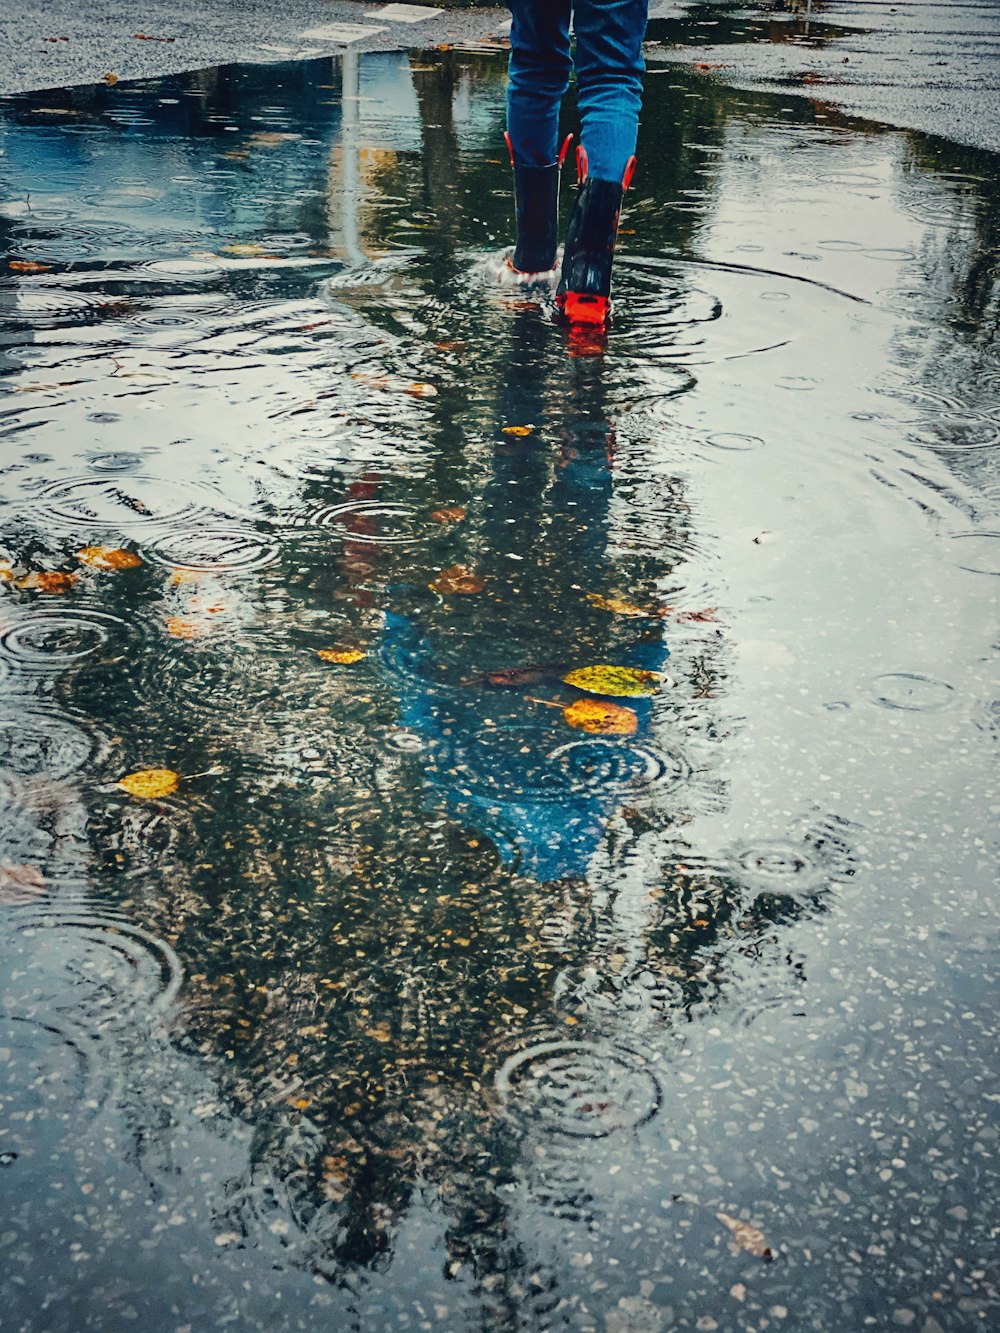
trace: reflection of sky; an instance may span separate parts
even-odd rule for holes
[[[323,60],[288,68],[276,92],[272,76],[253,67],[222,72],[218,80],[200,87],[197,75],[96,93],[101,117],[49,115],[15,127],[0,109],[4,151],[1,207],[7,216],[46,228],[72,218],[73,228],[92,222],[111,223],[128,232],[141,230],[145,236],[197,238],[222,234],[229,240],[259,240],[261,230],[296,231],[302,229],[301,210],[324,191],[328,151],[340,141],[342,114],[339,62]],[[405,52],[369,54],[360,61],[360,147],[416,152],[420,147],[419,111]],[[301,136],[270,143],[253,136],[276,135]],[[40,105],[38,97],[14,100],[13,105]]]

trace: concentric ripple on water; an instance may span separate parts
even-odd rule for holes
[[[657,1079],[642,1056],[619,1045],[607,1046],[599,1042],[552,1040],[531,1045],[507,1058],[496,1073],[496,1087],[507,1108],[532,1129],[580,1138],[602,1138],[621,1130],[637,1128],[653,1118],[660,1106],[663,1096]]]
[[[94,765],[102,756],[108,744],[95,729],[85,730],[62,712],[33,703],[20,707],[8,703],[0,707],[0,769],[24,778],[43,776],[47,778],[62,778]]]
[[[280,550],[279,543],[251,529],[217,527],[209,528],[194,527],[173,530],[161,536],[154,537],[144,544],[144,550],[151,559],[172,568],[195,572],[222,571],[244,572],[262,568],[277,560]]]
[[[124,621],[110,613],[76,607],[55,611],[30,609],[23,612],[0,635],[0,655],[20,670],[47,673],[96,659],[107,666],[121,659],[125,652],[130,630]]]

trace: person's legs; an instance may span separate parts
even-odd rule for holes
[[[561,155],[557,157],[558,125],[561,101],[568,87],[571,65],[569,30],[570,0],[511,0],[512,21],[508,92],[508,127],[506,137],[513,167],[517,239],[513,254],[507,261],[505,273],[513,272],[520,282],[551,273],[555,262],[558,237],[558,202]]]
[[[576,44],[575,59],[582,144],[587,155],[589,174],[599,179],[622,182],[628,161],[635,153],[644,64],[642,49],[647,20],[648,0],[578,0],[573,9]]]
[[[514,161],[525,166],[546,167],[556,162],[560,105],[568,87],[572,67],[569,32],[570,0],[509,0],[512,18],[507,105],[507,124]]]
[[[579,110],[582,126],[578,157],[580,186],[569,225],[556,301],[570,323],[603,327],[609,322],[611,277],[622,197],[633,173],[644,65],[642,51],[647,15],[647,0],[578,0],[575,5],[576,59]]]

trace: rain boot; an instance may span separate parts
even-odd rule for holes
[[[611,317],[610,291],[612,270],[623,195],[634,175],[636,158],[629,158],[622,181],[604,180],[589,176],[586,150],[581,145],[577,150],[579,189],[569,225],[556,299],[559,309],[570,324],[590,326],[599,329],[607,327]]]
[[[506,140],[514,174],[514,189],[517,239],[513,254],[506,259],[507,270],[523,280],[550,274],[555,267],[558,232],[558,204],[561,170],[572,136],[568,136],[564,142],[556,162],[545,166],[535,166],[516,161],[510,137],[507,133]]]

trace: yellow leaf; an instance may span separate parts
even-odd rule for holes
[[[531,435],[534,431],[535,427],[532,425],[515,425],[502,428],[503,433],[517,437],[525,437]]]
[[[139,556],[132,552],[122,548],[114,548],[99,546],[89,546],[77,552],[77,559],[88,566],[104,570],[119,570],[137,568],[143,563]]]
[[[157,798],[167,795],[176,789],[180,777],[175,771],[165,768],[155,768],[147,770],[140,770],[127,775],[118,781],[118,785],[131,795],[146,798]]]
[[[67,592],[77,583],[77,575],[71,572],[57,571],[36,571],[28,574],[18,582],[18,588],[53,594],[62,594]]]
[[[436,387],[428,383],[422,382],[413,382],[403,386],[402,391],[407,394],[414,397],[430,397],[437,396],[437,391]]]
[[[597,593],[588,593],[587,600],[592,604],[600,609],[616,614],[631,617],[653,618],[662,617],[664,613],[661,608],[645,608],[614,596],[607,597]]]
[[[593,734],[608,734],[627,735],[634,734],[638,728],[638,718],[633,709],[592,699],[581,699],[563,709],[563,716],[571,726]]]
[[[660,673],[643,669],[604,664],[598,664],[571,671],[562,678],[565,683],[594,694],[619,697],[655,694],[662,677]]]
[[[352,664],[363,659],[367,655],[360,649],[346,649],[342,650],[332,649],[317,649],[317,655],[321,660],[332,663],[345,665]]]
[[[472,595],[481,592],[485,586],[485,580],[468,567],[460,564],[451,566],[441,571],[429,585],[431,589],[443,595],[450,594]]]
[[[45,272],[51,269],[51,265],[28,260],[11,260],[9,266],[12,271],[32,273]]]
[[[3,562],[0,565],[0,581],[13,581],[13,568],[9,563]]]
[[[766,1261],[773,1259],[773,1253],[761,1231],[751,1224],[722,1212],[717,1212],[715,1217],[732,1232],[733,1239],[731,1243],[735,1249],[741,1249]]]
[[[263,248],[258,244],[233,244],[222,248],[222,252],[228,254],[239,257],[261,257],[264,253]]]

